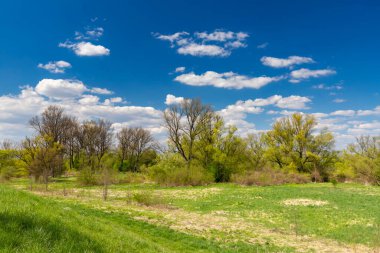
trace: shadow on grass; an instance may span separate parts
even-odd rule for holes
[[[77,231],[67,227],[62,226],[59,222],[52,219],[36,217],[32,214],[20,213],[13,214],[5,213],[0,213],[0,252],[7,252],[105,252],[101,245],[95,242],[85,235]]]

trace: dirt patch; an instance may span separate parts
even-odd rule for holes
[[[323,206],[328,204],[328,201],[317,200],[307,199],[288,199],[282,202],[282,203],[287,206]]]

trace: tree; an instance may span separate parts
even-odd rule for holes
[[[68,131],[71,127],[71,121],[74,120],[64,113],[64,109],[61,107],[52,105],[48,107],[44,111],[40,116],[36,116],[32,118],[29,122],[32,127],[37,131],[39,135],[44,136],[49,136],[49,140],[53,143],[58,143],[65,144],[65,142],[68,138]]]
[[[318,134],[315,134],[316,120],[313,116],[297,113],[288,117],[280,119],[273,124],[273,129],[268,132],[266,138],[266,144],[269,146],[265,156],[272,162],[277,164],[280,168],[284,168],[301,172],[306,173],[318,172],[318,174],[324,174],[323,177],[327,176],[325,172],[333,164],[334,158],[336,155],[333,151],[334,143],[334,139],[331,133],[323,131]]]
[[[131,169],[135,172],[139,170],[140,162],[143,153],[153,148],[154,140],[150,132],[150,131],[140,128],[141,127],[135,128],[129,128],[125,127],[117,134],[117,138],[119,142],[120,159],[121,161],[120,167],[122,167],[125,160],[129,159]]]
[[[186,162],[189,171],[191,163],[195,155],[195,143],[199,138],[203,131],[207,131],[205,127],[211,119],[213,112],[210,106],[202,104],[202,102],[198,99],[185,99],[179,104],[173,105],[165,110],[164,115],[165,125],[169,133],[169,139],[170,145],[174,148],[175,152],[179,153]]]
[[[112,125],[110,122],[103,120],[96,121],[87,121],[82,124],[79,128],[77,135],[78,135],[78,141],[80,148],[85,154],[82,159],[87,160],[87,165],[90,166],[92,172],[93,172],[100,167],[102,159],[106,153],[110,150],[112,143],[113,138]]]
[[[247,147],[247,157],[249,162],[252,169],[257,170],[263,169],[266,163],[266,160],[264,156],[267,146],[265,140],[265,134],[263,133],[259,133],[257,134],[248,134],[247,139],[246,137]]]
[[[52,105],[47,107],[41,115],[33,117],[29,122],[32,128],[33,128],[37,131],[38,135],[43,137],[42,139],[50,142],[46,144],[51,148],[52,148],[58,144],[61,146],[61,161],[63,161],[65,153],[69,158],[69,164],[70,170],[73,166],[74,150],[74,134],[78,125],[77,121],[76,119],[65,114],[64,109],[61,107]],[[59,167],[59,174],[63,173],[63,163]],[[50,138],[43,138],[47,136]]]
[[[23,142],[23,148],[21,156],[21,159],[26,163],[30,176],[35,178],[36,181],[41,178],[45,186],[46,191],[48,188],[49,177],[54,176],[56,170],[58,170],[62,163],[62,159],[61,152],[62,146],[58,143],[54,143],[52,147],[49,143],[53,143],[50,136],[38,136],[32,139],[28,138]]]
[[[373,184],[380,185],[380,137],[361,136],[356,139],[356,143],[350,144],[347,149],[345,153],[344,157],[348,162],[349,166],[353,169],[358,179]]]

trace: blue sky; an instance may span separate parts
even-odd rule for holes
[[[380,3],[376,1],[206,1],[71,1],[15,1],[2,1],[0,12],[0,138],[21,138],[31,132],[26,123],[29,118],[51,104],[58,104],[80,119],[106,117],[113,121],[116,130],[122,126],[142,126],[151,130],[161,139],[165,134],[160,117],[161,112],[168,104],[180,101],[182,97],[190,98],[197,97],[210,104],[225,117],[226,123],[238,125],[242,135],[252,132],[269,129],[274,120],[294,112],[314,113],[319,120],[319,129],[327,127],[336,134],[338,148],[352,141],[354,137],[363,134],[380,135],[379,48],[380,42]]]

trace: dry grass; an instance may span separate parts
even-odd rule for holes
[[[315,200],[309,199],[288,199],[281,202],[286,206],[323,206],[328,204],[328,201]]]

